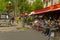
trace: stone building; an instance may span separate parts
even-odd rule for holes
[[[44,8],[48,7],[49,6],[55,5],[60,3],[60,0],[42,0],[42,1],[44,4]]]

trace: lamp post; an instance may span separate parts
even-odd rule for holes
[[[18,0],[14,0],[14,15],[16,18],[18,11]]]
[[[11,4],[11,1],[7,2],[10,4]]]
[[[25,17],[23,17],[22,24],[22,29],[25,30],[26,29],[25,24]],[[23,6],[23,13],[25,13],[25,7]],[[24,5],[24,0],[23,1],[23,5]]]
[[[8,3],[7,10],[8,15],[9,14],[11,9],[12,9],[11,1],[9,1]]]

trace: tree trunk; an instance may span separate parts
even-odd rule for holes
[[[16,17],[18,14],[17,15],[18,11],[18,0],[14,0],[14,16]]]

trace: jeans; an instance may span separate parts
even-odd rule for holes
[[[48,35],[49,35],[50,31],[49,27],[48,29],[47,27],[46,30],[45,34]]]

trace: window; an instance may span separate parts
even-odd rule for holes
[[[32,1],[34,0],[30,0]]]
[[[51,1],[51,5],[54,5],[54,1],[52,0]]]
[[[45,3],[45,0],[43,0],[43,3]]]
[[[46,8],[48,6],[48,2],[46,2]]]
[[[59,4],[59,0],[54,0],[54,4]]]
[[[60,2],[60,0],[59,0],[59,4]]]

